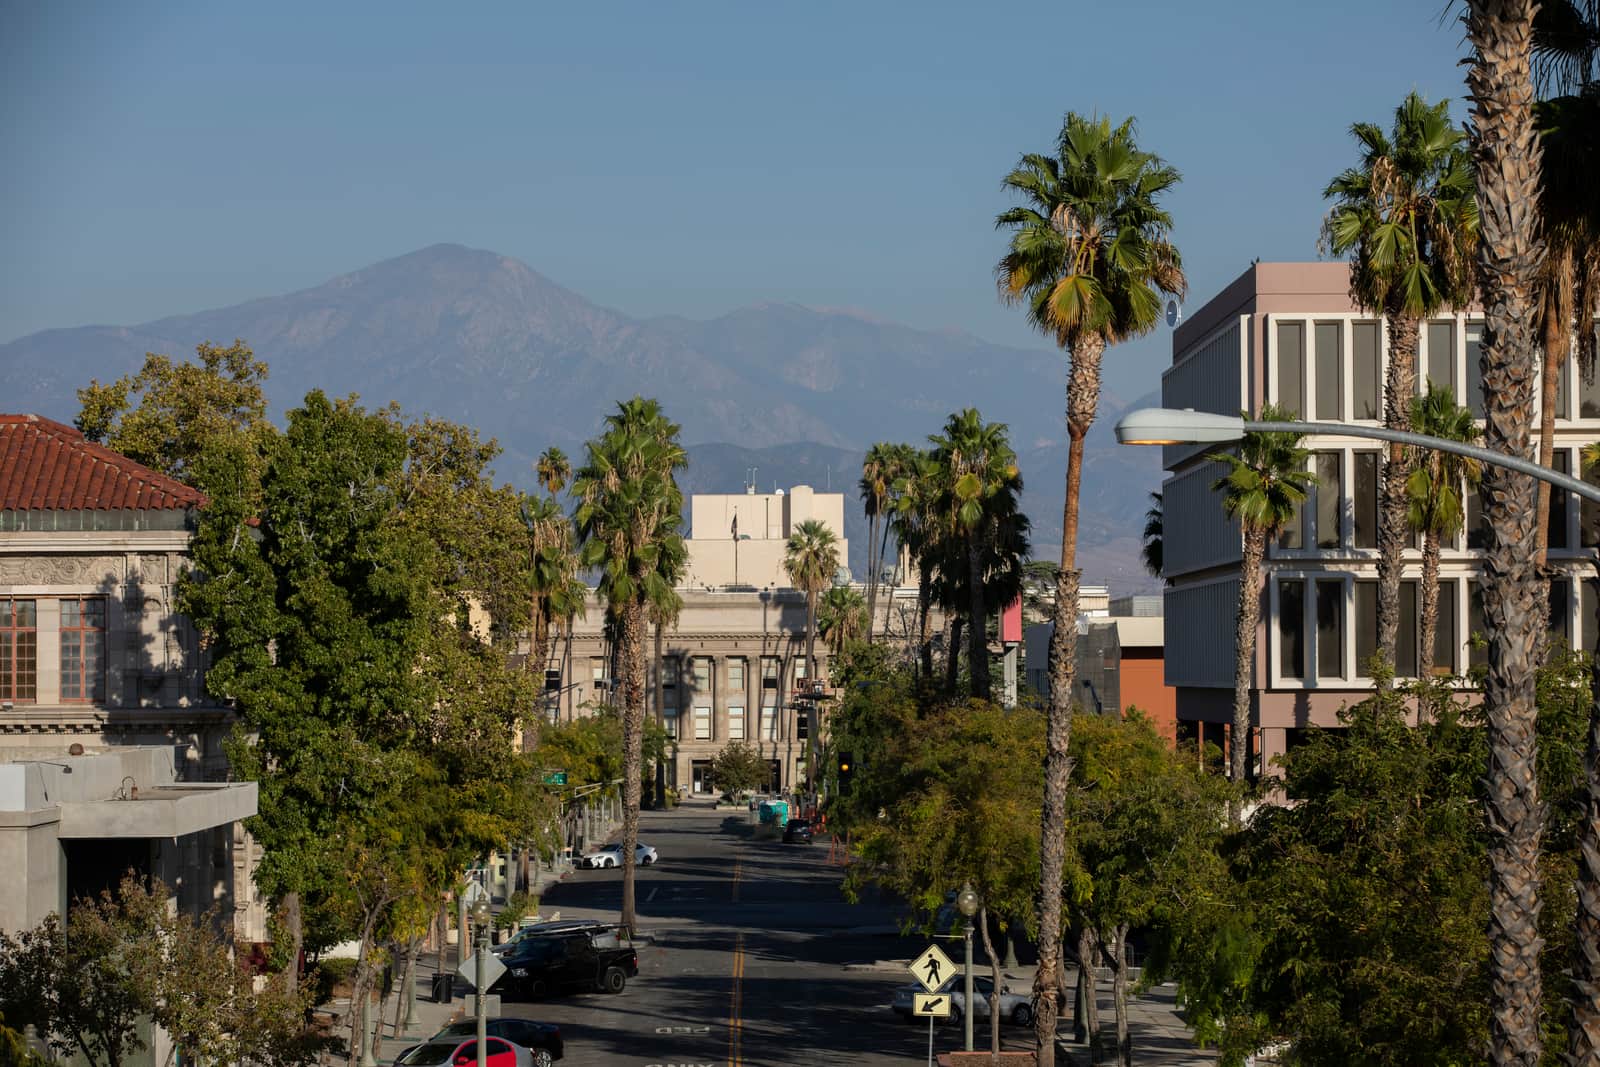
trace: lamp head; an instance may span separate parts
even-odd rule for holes
[[[1145,408],[1126,413],[1115,425],[1114,431],[1119,444],[1156,445],[1215,443],[1237,440],[1244,436],[1244,420],[1240,417],[1183,409]]]
[[[958,896],[956,901],[958,909],[965,917],[970,918],[976,914],[980,906],[980,897],[969,883],[964,885]]]
[[[472,917],[474,922],[480,924],[486,924],[490,918],[491,914],[489,905],[486,900],[480,899],[474,905],[472,909]]]

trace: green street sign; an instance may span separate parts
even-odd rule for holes
[[[565,770],[546,772],[543,777],[543,784],[559,786],[565,786],[567,783],[567,773]]]

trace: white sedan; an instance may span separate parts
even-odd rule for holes
[[[623,858],[622,844],[620,842],[607,845],[583,857],[578,865],[588,868],[613,868],[621,866]],[[649,866],[657,861],[657,852],[655,848],[641,842],[636,845],[635,862],[637,866]]]

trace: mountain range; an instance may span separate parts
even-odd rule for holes
[[[803,483],[846,492],[852,566],[864,570],[866,524],[854,492],[863,452],[875,440],[923,442],[957,408],[975,406],[990,420],[1008,423],[1027,486],[1022,504],[1034,522],[1035,555],[1052,559],[1058,552],[1065,457],[1064,360],[1059,352],[999,346],[958,331],[929,331],[877,320],[859,312],[768,302],[703,322],[676,317],[634,318],[591,301],[511,258],[455,245],[436,245],[337,277],[310,289],[132,326],[89,326],[47,330],[0,345],[0,380],[7,382],[0,408],[70,421],[77,411],[76,388],[137,370],[146,351],[184,357],[201,341],[245,340],[269,366],[268,398],[280,413],[314,387],[471,424],[506,448],[498,473],[513,484],[532,486],[531,459],[551,444],[577,457],[617,400],[636,394],[655,396],[682,429],[692,464],[682,480],[687,492],[738,491],[754,467],[760,489]],[[1137,560],[1143,511],[1161,473],[1156,452],[1115,446],[1109,427],[1129,404],[1107,394],[1087,446],[1080,556],[1087,583],[1109,583],[1119,591],[1151,587]]]

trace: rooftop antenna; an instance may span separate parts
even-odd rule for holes
[[[759,469],[757,466],[751,466],[747,468],[747,479],[745,487],[747,494],[754,494],[756,490],[756,481],[755,476]]]

